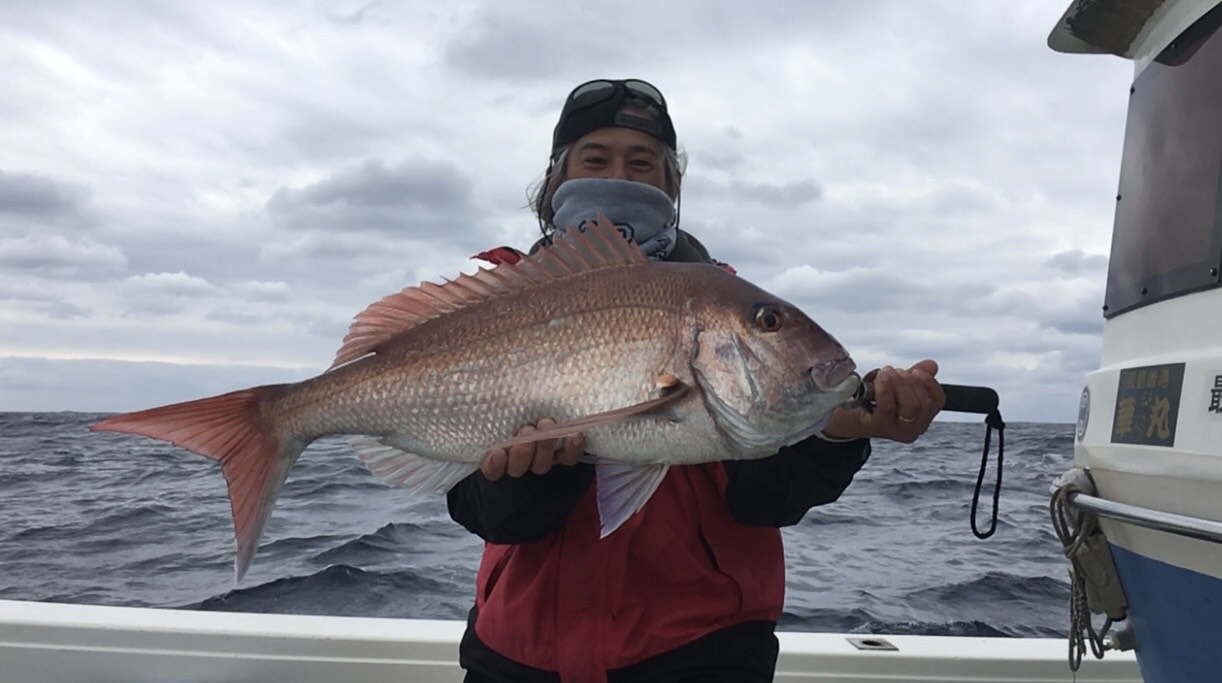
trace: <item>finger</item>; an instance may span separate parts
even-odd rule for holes
[[[896,416],[898,421],[906,425],[914,423],[920,419],[925,411],[922,406],[923,390],[919,382],[914,382],[907,372],[895,372],[892,382],[892,391],[894,395],[896,404]]]
[[[569,436],[565,439],[562,451],[557,457],[557,461],[562,464],[569,465],[576,465],[580,460],[584,454],[585,446],[585,441],[582,435],[578,434]]]
[[[555,446],[555,442],[549,440],[546,444],[542,443],[538,444],[530,467],[530,471],[538,475],[546,474],[550,470],[554,463],[556,451]]]
[[[939,368],[938,364],[933,359],[925,359],[913,365],[909,370],[914,372],[919,370],[931,377],[935,377],[937,375]]]
[[[512,445],[508,452],[506,472],[511,477],[521,477],[529,470],[532,464],[536,450],[536,444],[531,442]],[[533,433],[536,429],[531,425],[526,425],[519,430],[517,434],[522,435]]]
[[[901,406],[899,413],[908,416],[916,415],[921,417],[928,412],[932,406],[933,400],[929,386],[925,380],[929,377],[919,370],[911,370],[900,373],[902,389],[898,392],[902,396],[908,393],[912,396],[911,411],[905,409],[908,404]]]
[[[941,411],[945,405],[946,399],[945,391],[941,384],[932,376],[918,369],[911,372],[912,376],[920,382],[929,399],[928,410],[935,414]]]
[[[894,392],[895,370],[890,366],[884,366],[876,376],[873,383],[875,404],[873,412],[872,419],[884,423],[894,422],[896,415],[896,397]]]
[[[529,471],[539,475],[545,474],[553,465],[557,445],[557,441],[553,439],[549,439],[534,443],[535,449]],[[555,421],[546,417],[537,423],[537,428],[541,430],[554,426]]]
[[[507,453],[504,448],[489,451],[485,456],[480,468],[485,478],[491,481],[495,481],[501,478],[506,473]]]

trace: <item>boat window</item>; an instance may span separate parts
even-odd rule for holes
[[[1133,86],[1128,113],[1104,310],[1107,318],[1155,301],[1219,285],[1219,269],[1222,264],[1222,76],[1222,4],[1193,24],[1136,78]]]

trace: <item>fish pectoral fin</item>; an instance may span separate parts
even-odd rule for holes
[[[429,458],[388,445],[378,438],[370,437],[357,437],[351,442],[359,460],[387,485],[405,488],[409,496],[423,496],[445,492],[479,468],[479,463],[443,461]]]
[[[520,444],[562,439],[585,431],[593,427],[602,426],[621,422],[634,417],[643,417],[655,413],[664,419],[676,419],[666,410],[690,392],[690,386],[681,383],[677,383],[665,389],[662,395],[658,398],[618,409],[593,414],[551,426],[547,428],[509,438],[492,445],[489,449],[507,448]]]
[[[669,468],[665,463],[646,466],[601,462],[596,465],[597,502],[601,524],[600,538],[604,538],[614,531],[644,506],[663,480]]]

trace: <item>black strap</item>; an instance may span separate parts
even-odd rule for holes
[[[999,410],[999,398],[995,390],[988,387],[946,384],[941,384],[946,398],[943,411],[985,414],[986,431],[981,463],[971,504],[970,521],[973,534],[980,539],[987,539],[995,533],[998,523],[1000,496],[1003,478],[1004,448],[1004,434],[1005,424]],[[993,429],[997,431],[998,448],[996,481],[994,486],[991,516],[988,531],[980,532],[977,522],[977,513],[987,467]],[[874,408],[873,381],[879,370],[872,370],[864,376],[852,401],[871,413]]]
[[[981,540],[986,539],[993,535],[996,530],[998,522],[1000,494],[1002,487],[1004,455],[1004,431],[1005,425],[998,410],[993,410],[986,418],[986,433],[980,468],[972,500],[970,515],[971,527],[974,535]],[[987,466],[990,447],[991,436],[993,429],[997,429],[997,441],[998,447],[996,481],[994,485],[991,516],[988,530],[984,532],[980,531],[977,524],[977,511]]]
[[[998,522],[1000,495],[1003,478],[1004,448],[1004,434],[1005,424],[998,409],[999,399],[995,390],[986,387],[942,384],[946,397],[945,411],[985,414],[986,431],[981,463],[971,504],[970,521],[973,534],[980,539],[987,539],[995,533]],[[992,496],[992,509],[988,531],[981,532],[977,523],[979,502],[987,469],[992,432],[996,428],[998,449],[996,479]]]

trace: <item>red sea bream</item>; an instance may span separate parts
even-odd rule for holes
[[[649,261],[604,220],[514,264],[503,264],[441,284],[424,283],[383,298],[357,316],[329,371],[298,383],[256,387],[213,397],[120,415],[98,422],[92,429],[138,434],[164,440],[221,462],[229,490],[237,543],[236,576],[244,575],[293,462],[314,439],[333,434],[358,435],[357,454],[385,482],[419,493],[441,492],[477,470],[487,450],[523,440],[544,441],[582,432],[589,460],[594,461],[604,537],[645,504],[670,465],[765,457],[818,431],[858,384],[852,360],[840,344],[797,308],[716,265]],[[547,416],[556,419],[556,427],[514,439],[517,429]]]

